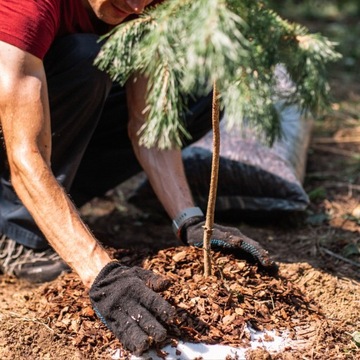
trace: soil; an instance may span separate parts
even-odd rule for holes
[[[144,211],[127,202],[127,198],[142,176],[135,177],[102,198],[95,199],[81,209],[82,215],[96,235],[116,258],[129,265],[139,265],[165,275],[173,280],[170,289],[163,292],[163,296],[177,308],[178,321],[169,328],[167,343],[175,344],[179,340],[249,347],[249,336],[244,329],[246,325],[261,330],[287,331],[292,341],[291,346],[278,353],[260,349],[247,351],[247,359],[360,359],[360,344],[356,332],[360,331],[360,155],[360,82],[349,83],[334,77],[332,83],[337,101],[333,105],[333,111],[316,123],[308,155],[307,173],[304,186],[311,198],[311,204],[305,213],[277,215],[266,220],[243,217],[236,220],[216,219],[222,223],[238,227],[247,235],[257,240],[268,249],[279,266],[279,275],[269,274],[248,260],[213,251],[215,274],[209,279],[202,278],[201,250],[182,246],[173,236],[169,220],[164,213]],[[96,317],[90,305],[87,294],[76,274],[66,274],[52,282],[41,285],[32,285],[8,276],[0,276],[0,359],[111,359],[115,351],[122,346]],[[131,354],[121,350],[121,357],[126,360]],[[159,348],[159,356],[167,357]]]
[[[221,219],[222,223],[237,226],[246,234],[257,240],[268,249],[279,266],[279,275],[268,274],[250,261],[217,252],[213,253],[215,274],[209,279],[202,278],[202,250],[182,246],[173,236],[168,217],[163,213],[144,212],[125,200],[143,176],[138,176],[123,184],[103,198],[96,198],[81,209],[83,216],[98,238],[104,242],[115,257],[129,265],[139,265],[172,278],[173,285],[162,295],[178,309],[178,322],[170,328],[168,342],[176,343],[179,339],[188,341],[249,347],[249,336],[244,330],[246,324],[260,330],[287,331],[293,343],[280,353],[268,353],[265,349],[248,350],[247,359],[360,359],[360,349],[354,333],[360,330],[360,178],[359,165],[360,141],[348,142],[360,138],[360,127],[354,116],[335,105],[335,111],[316,126],[308,156],[307,175],[304,186],[313,199],[308,211],[302,215],[287,214],[275,217],[265,222],[244,218],[237,222]],[[76,274],[67,274],[50,283],[35,286],[4,275],[0,277],[0,359],[108,359],[121,345],[94,315],[86,292]],[[360,91],[348,95],[360,105]],[[337,121],[340,116],[347,118],[341,123]],[[121,351],[123,359],[131,355]]]

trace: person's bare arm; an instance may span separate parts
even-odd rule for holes
[[[142,76],[135,76],[128,81],[126,89],[129,113],[129,134],[135,153],[149,180],[158,198],[164,207],[168,215],[173,219],[182,211],[186,208],[193,207],[194,203],[185,174],[180,150],[160,150],[155,147],[151,148],[147,148],[139,145],[139,140],[138,131],[144,123],[146,116],[143,112],[146,106],[146,93],[147,79]]]
[[[129,134],[136,154],[151,183],[154,190],[159,199],[162,203],[169,216],[173,219],[187,208],[194,207],[194,203],[185,174],[180,150],[161,151],[155,148],[148,149],[139,145],[138,140],[138,131],[141,127],[146,119],[146,115],[143,111],[145,108],[147,79],[140,76],[129,81],[127,85],[127,90],[129,113]],[[235,253],[240,251],[250,254],[258,262],[263,266],[269,268],[276,268],[275,264],[270,257],[267,251],[263,249],[259,243],[242,234],[237,228],[218,225],[214,224],[211,242],[212,248],[219,249],[231,250]],[[178,237],[186,244],[202,247],[203,243],[204,220],[202,216],[195,215],[190,217],[182,224],[177,233]]]
[[[64,190],[57,182],[51,170],[51,129],[46,78],[42,61],[36,57],[4,42],[0,42],[0,119],[6,147],[11,174],[11,181],[16,192],[51,245],[57,252],[79,275],[86,286],[90,287],[100,270],[111,260],[106,251],[102,248],[82,221],[77,211]]]

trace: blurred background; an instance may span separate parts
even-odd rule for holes
[[[305,25],[313,32],[320,32],[325,35],[330,39],[338,43],[337,49],[343,56],[342,60],[332,66],[330,74],[332,79],[339,79],[340,76],[344,82],[352,83],[359,80],[360,52],[360,2],[356,0],[276,0],[270,2],[273,8],[284,17]]]

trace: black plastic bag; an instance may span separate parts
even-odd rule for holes
[[[275,142],[271,148],[263,144],[250,128],[241,131],[228,131],[223,120],[220,125],[220,161],[216,208],[216,213],[235,210],[256,211],[303,211],[309,205],[309,199],[302,186],[306,164],[307,152],[311,134],[312,120],[304,119],[297,106],[281,107],[279,102],[279,114],[281,118],[283,138]],[[212,131],[209,131],[204,137],[183,150],[183,157],[186,175],[196,204],[206,211],[209,189],[212,155]],[[155,197],[148,182],[144,181],[130,198],[130,202],[144,206],[154,206],[153,202]],[[277,67],[278,93],[291,91],[292,84],[283,68]]]
[[[306,163],[306,159],[311,127],[311,122],[307,120],[302,120],[301,115],[296,107],[289,107],[282,110],[283,139],[277,142],[270,148],[264,145],[248,130],[247,135],[227,131],[223,123],[221,125],[221,136],[219,174],[216,208],[217,211],[238,210],[261,210],[300,211],[305,209],[309,203],[309,199],[302,186]],[[206,208],[210,179],[212,152],[212,132],[209,132],[206,136],[190,146],[183,151],[183,156],[186,174],[196,203],[202,208]]]

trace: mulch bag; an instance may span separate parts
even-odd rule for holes
[[[216,207],[216,212],[239,210],[254,211],[303,211],[309,205],[309,199],[302,186],[305,171],[307,152],[311,133],[312,121],[304,119],[298,108],[294,106],[284,108],[279,106],[279,110],[283,132],[282,138],[269,147],[263,144],[249,128],[242,131],[228,131],[223,120],[220,125],[220,160]],[[196,204],[206,211],[209,189],[212,155],[212,131],[209,131],[204,137],[183,150],[183,159],[187,178]],[[135,204],[140,204],[142,208],[150,203],[155,197],[148,182],[144,181],[135,191],[129,201]],[[278,69],[279,91],[288,91],[291,85],[285,74]]]
[[[310,201],[303,188],[302,183],[306,161],[306,155],[309,138],[309,131],[310,123],[301,120],[301,116],[295,107],[284,109],[282,115],[282,122],[284,133],[284,139],[277,142],[270,148],[258,142],[255,136],[247,136],[234,132],[228,132],[221,123],[221,135],[219,175],[216,207],[217,211],[235,210],[282,210],[291,211],[304,210]],[[187,176],[195,201],[202,207],[206,207],[210,178],[212,151],[212,132],[183,151],[183,157]]]

